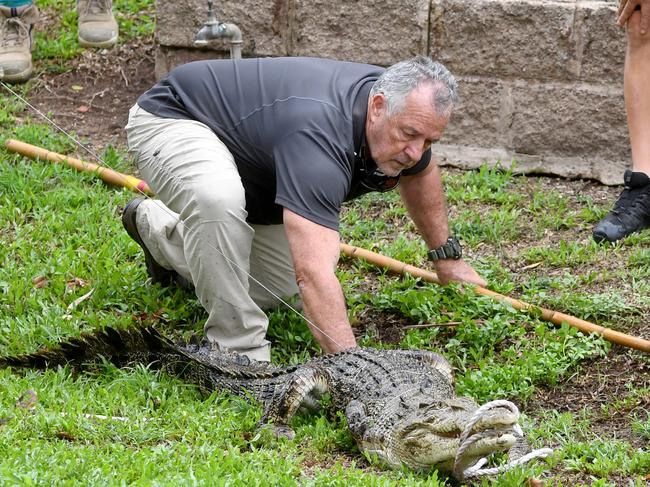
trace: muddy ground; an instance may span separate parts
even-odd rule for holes
[[[39,74],[36,79],[36,88],[29,101],[42,111],[47,113],[56,124],[67,131],[73,131],[98,154],[108,145],[125,146],[126,142],[123,128],[126,122],[128,111],[139,95],[155,83],[154,70],[154,47],[141,40],[121,45],[113,50],[86,50],[81,58],[71,62],[69,71],[59,74]],[[553,409],[579,414],[585,407],[592,410],[592,425],[596,434],[604,438],[617,438],[628,442],[636,448],[648,448],[644,440],[631,431],[629,422],[624,418],[631,413],[647,413],[650,409],[650,397],[633,406],[633,410],[618,412],[614,417],[604,414],[601,407],[625,395],[630,385],[640,388],[650,387],[650,368],[647,360],[641,360],[639,354],[614,345],[607,357],[583,365],[582,369],[564,383],[552,389],[541,389],[523,409],[533,417],[543,410]],[[621,188],[606,187],[590,181],[568,181],[555,178],[542,178],[542,183],[573,197],[589,195],[597,202],[613,201]],[[400,340],[407,324],[403,317],[368,312],[363,321],[373,323],[376,328],[373,332],[384,341],[395,343]],[[589,239],[590,228],[559,231],[544,237],[550,242],[565,238],[562,233],[573,232],[572,238]],[[648,311],[629,332],[648,337],[650,333],[650,315]],[[564,472],[559,476],[573,483],[590,483],[589,477]],[[506,264],[515,268],[523,264],[514,261]],[[524,240],[516,245],[523,246],[533,243]],[[625,479],[611,479],[617,483],[625,484]],[[509,254],[503,247],[500,251],[501,256]],[[84,158],[85,154],[80,150],[76,156]],[[543,245],[541,241],[535,241],[534,245]]]

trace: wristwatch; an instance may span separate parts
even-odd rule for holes
[[[434,261],[446,259],[452,259],[457,260],[461,258],[462,254],[462,248],[459,241],[456,236],[452,236],[447,239],[445,244],[437,248],[429,250],[427,254],[430,261]]]

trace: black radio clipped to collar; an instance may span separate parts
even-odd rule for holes
[[[361,186],[370,191],[384,192],[389,191],[398,186],[399,182],[399,176],[387,176],[380,170],[368,152],[365,134],[365,124],[368,106],[368,98],[373,82],[367,82],[359,91],[353,107],[353,122],[354,138],[358,143],[354,153],[355,178]]]
[[[365,133],[362,137],[361,146],[355,154],[355,165],[358,169],[360,179],[359,183],[364,187],[371,191],[384,192],[389,191],[395,188],[399,185],[399,176],[387,176],[379,169],[373,159],[368,157],[366,144]]]

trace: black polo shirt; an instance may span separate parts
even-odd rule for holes
[[[363,133],[370,87],[384,69],[371,65],[314,58],[262,58],[256,59],[197,61],[178,67],[138,99],[138,106],[159,117],[197,120],[210,127],[233,155],[245,189],[248,222],[260,224],[282,224],[282,207],[286,208],[318,224],[338,230],[340,206],[346,199],[368,192],[358,184],[360,166],[373,163],[354,155],[362,153]],[[418,165],[407,172],[412,173],[425,169],[431,156],[428,150]]]

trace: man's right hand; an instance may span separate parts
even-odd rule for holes
[[[645,34],[648,30],[650,23],[650,0],[620,0],[617,15],[617,25],[624,26],[630,18],[633,13],[637,8],[641,10],[640,30],[641,34]]]
[[[487,283],[468,263],[461,259],[456,260],[452,259],[443,259],[435,262],[434,264],[438,278],[443,285],[447,284],[452,281],[478,285],[481,287],[486,287]]]

